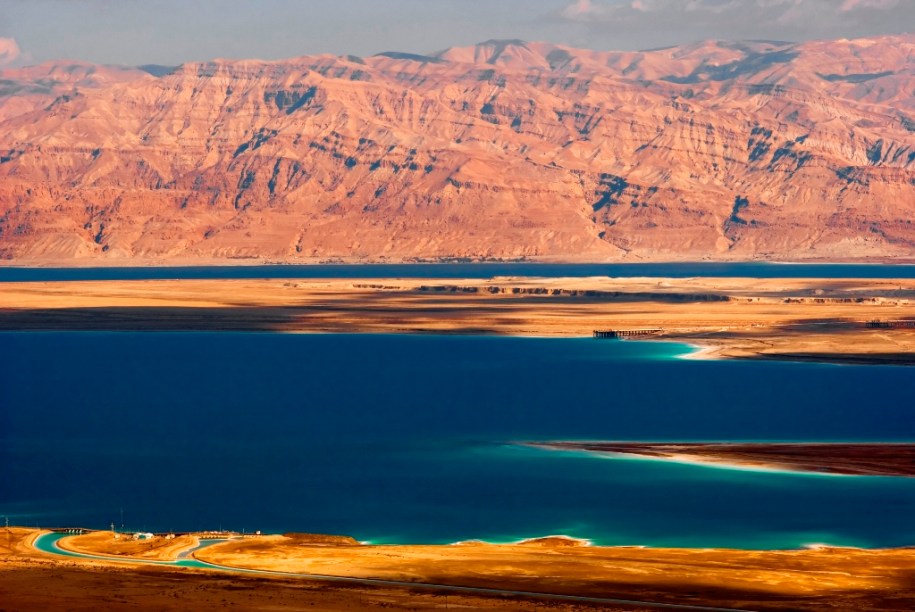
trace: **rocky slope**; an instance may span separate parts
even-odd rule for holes
[[[323,56],[277,61],[220,61],[135,69],[60,63],[0,72],[0,258],[18,261],[100,259],[304,259],[342,257],[370,259],[538,257],[573,260],[705,259],[900,258],[915,256],[915,35],[798,44],[709,42],[648,52],[596,52],[543,43],[495,41],[425,56],[389,52],[370,58]]]

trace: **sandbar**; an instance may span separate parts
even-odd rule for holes
[[[897,443],[738,443],[703,442],[671,443],[580,441],[556,441],[552,442],[527,442],[523,445],[550,450],[581,451],[614,456],[633,456],[747,469],[757,469],[851,476],[872,476],[915,477],[915,444]]]

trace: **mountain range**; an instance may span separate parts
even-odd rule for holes
[[[0,258],[15,262],[239,260],[300,261],[334,260],[395,261],[425,259],[541,259],[583,261],[912,258],[915,250],[915,35],[792,43],[774,41],[708,42],[640,52],[605,52],[503,39],[426,55],[390,52],[368,57],[319,55],[278,61],[218,60],[169,66],[118,67],[63,61],[0,71]]]

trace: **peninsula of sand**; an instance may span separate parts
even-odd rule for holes
[[[636,457],[745,469],[784,471],[849,476],[874,476],[915,477],[915,445],[902,443],[779,443],[663,442],[659,443],[608,441],[553,441],[549,442],[524,442],[525,446],[549,450],[579,451],[614,457]]]

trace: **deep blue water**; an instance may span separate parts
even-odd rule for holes
[[[25,525],[106,527],[123,519],[127,528],[151,530],[226,529],[339,533],[371,541],[441,543],[476,537],[498,541],[557,533],[589,538],[599,543],[691,546],[792,547],[814,542],[874,546],[915,545],[915,479],[839,477],[735,471],[652,461],[602,459],[580,454],[535,450],[511,445],[511,441],[568,439],[697,440],[915,441],[915,369],[759,362],[699,362],[674,358],[688,350],[683,345],[590,340],[455,336],[161,333],[0,333],[0,515]]]
[[[515,263],[376,264],[219,266],[169,267],[49,268],[0,267],[0,282],[104,280],[207,279],[293,278],[488,278],[499,276],[586,277],[592,276],[635,277],[643,276],[679,278],[700,276],[711,277],[798,278],[915,278],[915,265],[885,264],[776,264],[759,262],[716,263],[698,262],[694,263],[657,263],[573,264]]]

